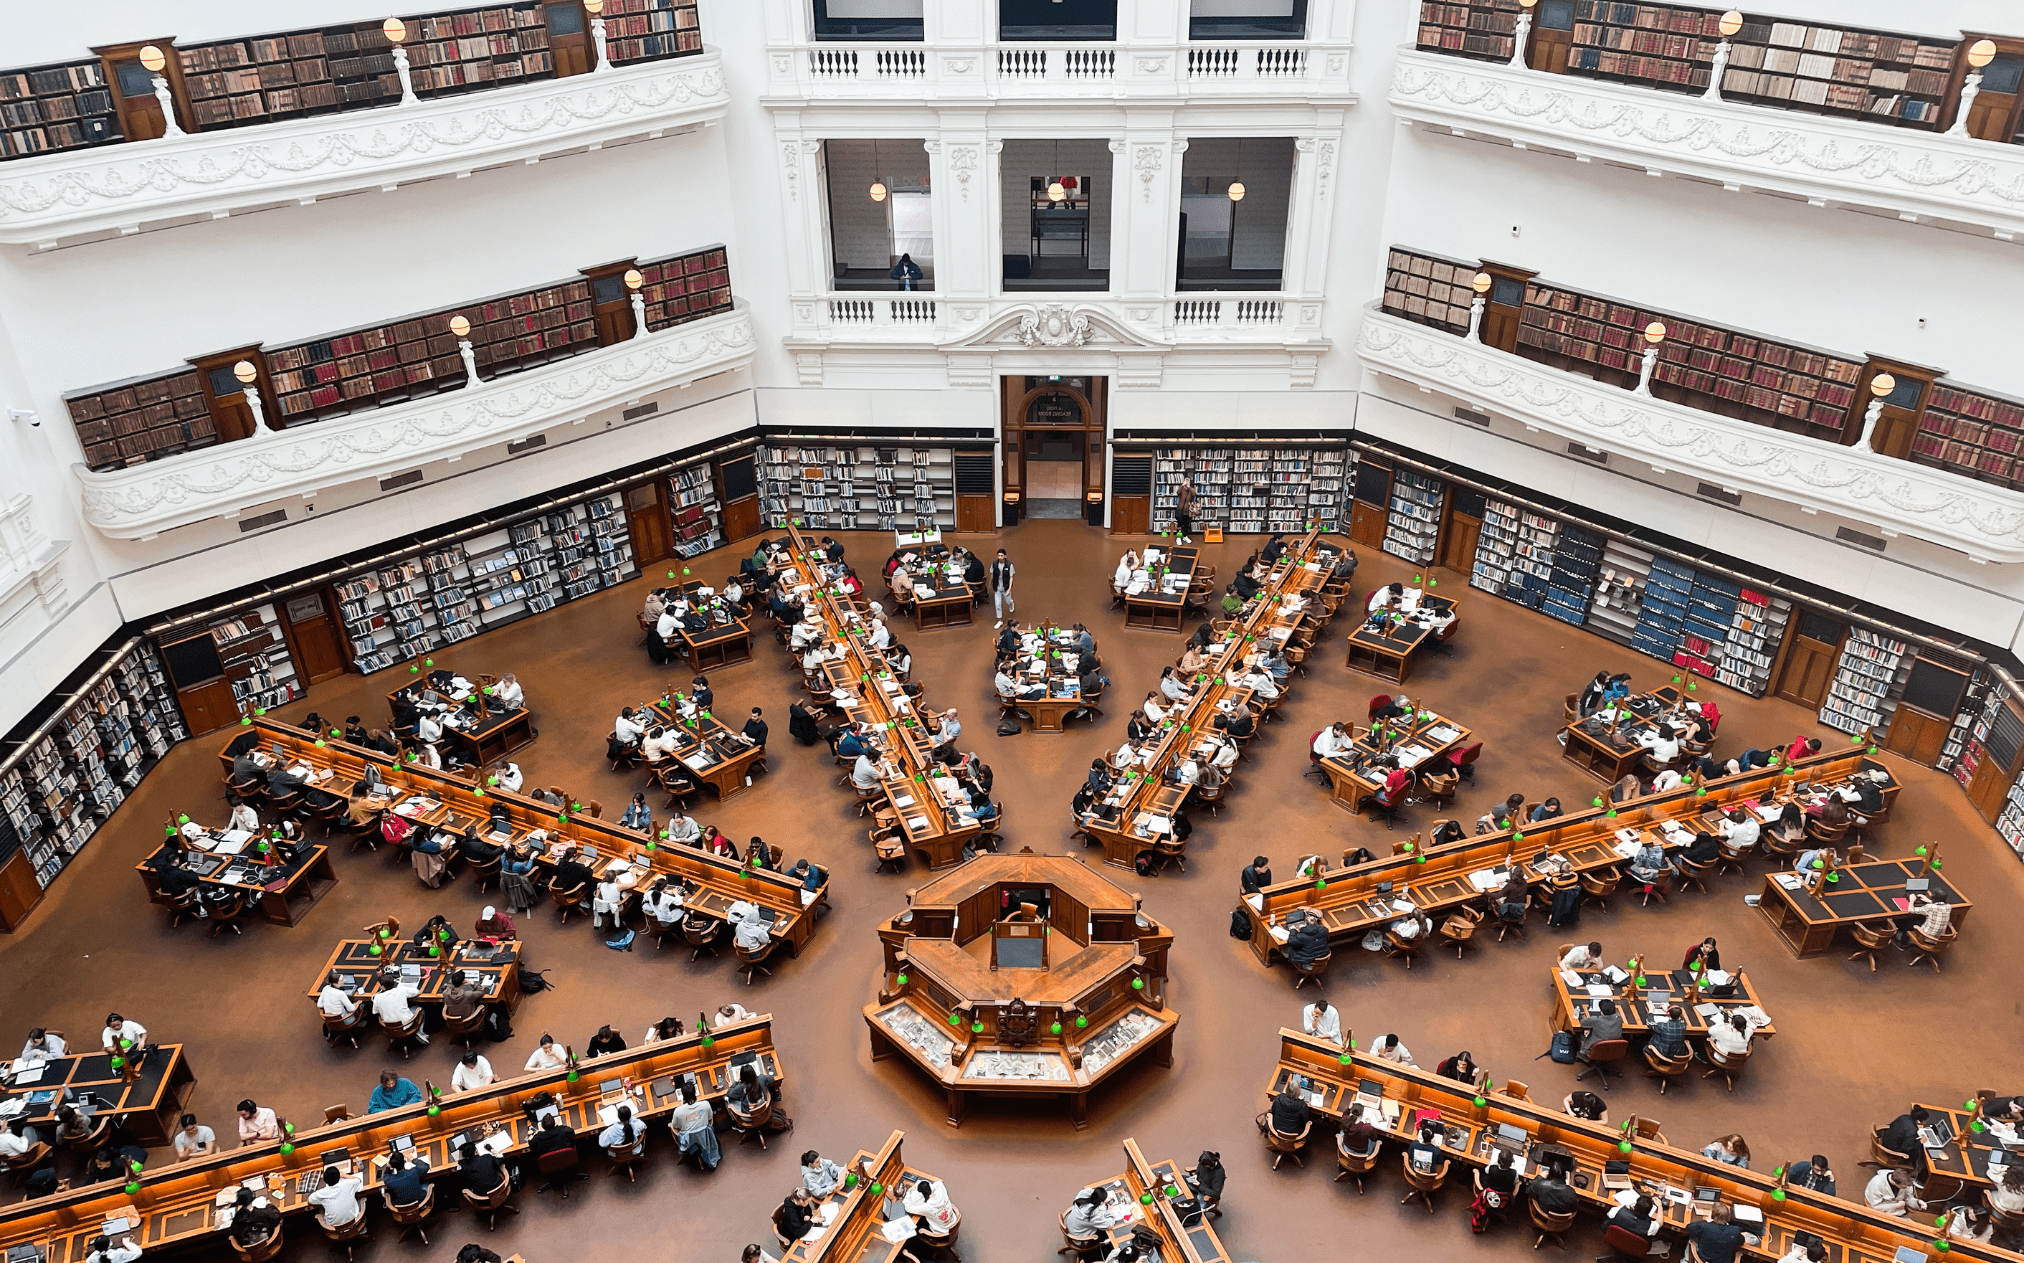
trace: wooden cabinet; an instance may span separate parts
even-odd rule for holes
[[[229,680],[222,677],[206,683],[178,690],[177,697],[193,735],[201,735],[236,722],[242,716]]]
[[[1802,611],[1792,622],[1796,624],[1788,639],[1788,648],[1774,686],[1776,697],[1817,711],[1824,702],[1838,663],[1841,644],[1845,634],[1845,626],[1832,617],[1811,611]]]
[[[1485,260],[1481,267],[1492,279],[1480,328],[1480,340],[1485,345],[1516,353],[1524,309],[1528,283],[1537,272]]]
[[[1952,723],[1951,717],[1941,717],[1908,705],[1900,705],[1895,712],[1884,743],[1885,749],[1927,766],[1933,765],[1941,752]]]
[[[0,867],[0,928],[10,932],[19,926],[31,910],[38,905],[43,896],[43,891],[36,877],[33,864],[24,850],[16,850]]]
[[[595,55],[586,16],[578,0],[555,0],[544,5],[544,18],[555,76],[566,77],[586,73],[593,67]]]
[[[1569,52],[1572,47],[1576,12],[1576,0],[1541,0],[1533,10],[1533,20],[1526,60],[1528,67],[1547,73],[1567,74]]]
[[[1997,55],[1981,72],[1978,94],[1968,106],[1967,129],[1969,136],[1999,143],[2011,143],[2024,122],[2020,117],[2020,106],[2024,106],[2024,38],[1966,33],[1957,47],[1955,62],[1950,75],[1944,111],[1939,122],[1943,128],[1950,126],[1957,116],[1962,88],[1971,69],[1966,58],[1974,44],[1986,37],[1996,45]]]
[[[630,291],[624,281],[625,273],[638,267],[635,259],[627,259],[581,270],[589,284],[598,345],[607,346],[626,341],[635,336],[636,322],[630,300]]]
[[[955,497],[955,510],[956,530],[963,531],[988,532],[996,528],[996,507],[992,495],[958,493]]]
[[[1942,375],[1942,370],[1872,357],[1864,367],[1842,438],[1844,445],[1852,445],[1861,439],[1869,405],[1874,397],[1871,386],[1879,376],[1888,373],[1894,380],[1894,388],[1884,396],[1878,422],[1870,440],[1872,450],[1883,455],[1904,459],[1910,457],[1917,435],[1925,404],[1934,380]]]
[[[152,86],[156,72],[151,72],[140,62],[140,50],[151,45],[162,53],[166,62],[160,72],[171,93],[171,105],[186,99],[181,64],[172,37],[95,47],[91,50],[100,57],[102,70],[117,113],[122,136],[129,141],[150,140],[166,134],[166,118]],[[193,120],[179,107],[178,121],[185,131],[196,130]]]
[[[1151,500],[1150,495],[1114,496],[1110,508],[1111,534],[1142,535],[1148,533],[1151,516]]]

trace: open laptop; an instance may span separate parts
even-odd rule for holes
[[[1950,1118],[1940,1117],[1928,1125],[1919,1129],[1919,1137],[1923,1146],[1930,1151],[1939,1151],[1945,1149],[1956,1137]]]

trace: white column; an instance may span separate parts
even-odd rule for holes
[[[936,298],[946,302],[963,300],[979,306],[993,292],[1000,253],[996,245],[994,212],[1000,195],[982,112],[961,110],[942,113],[934,136],[924,143],[929,155],[931,202],[935,236]]]
[[[801,133],[798,114],[787,112],[777,116],[773,151],[779,173],[785,232],[784,250],[790,298],[796,330],[813,331],[820,299],[830,289],[826,197],[820,158],[820,142]]]
[[[1178,180],[1187,141],[1176,136],[1171,114],[1162,112],[1157,120],[1129,120],[1125,139],[1113,143],[1115,197],[1111,225],[1111,292],[1122,298],[1164,300],[1172,291],[1178,229]]]

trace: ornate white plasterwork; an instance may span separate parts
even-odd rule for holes
[[[1366,309],[1357,353],[1367,368],[1466,400],[1545,431],[1670,470],[1705,474],[1711,481],[1915,536],[1985,561],[2024,562],[2024,495],[1901,460],[1771,429],[1622,390],[1372,309]]]
[[[170,218],[296,201],[471,170],[632,136],[722,120],[730,101],[717,51],[620,67],[606,73],[539,81],[397,106],[59,153],[13,161],[0,168],[0,242],[49,244],[71,237]]]
[[[1808,196],[1818,203],[1848,202],[1981,224],[2005,233],[2024,232],[2024,150],[2012,146],[1826,116],[1700,98],[1404,49],[1399,54],[1388,99],[1402,121],[1430,123],[1677,173]]]
[[[755,333],[746,311],[736,310],[656,332],[547,366],[414,403],[377,409],[107,472],[73,467],[81,485],[85,520],[112,538],[132,539],[334,485],[376,477],[516,439],[695,380],[749,364],[754,354]]]
[[[1049,347],[1082,346],[1091,336],[1090,318],[1088,312],[1072,310],[1063,305],[1057,304],[1023,313],[1018,320],[1018,339],[1027,346],[1045,346]]]

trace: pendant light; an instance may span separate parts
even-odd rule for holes
[[[1246,194],[1245,186],[1240,178],[1232,181],[1227,190],[1229,198],[1234,202],[1241,202]],[[1237,161],[1238,173],[1241,178],[1242,164],[1242,141],[1239,137],[1237,144],[1238,154]]]
[[[1059,202],[1065,198],[1065,188],[1059,177],[1055,176],[1047,187],[1047,194],[1050,201]]]
[[[874,180],[868,190],[870,198],[876,203],[881,203],[885,201],[889,191],[887,185],[879,178],[882,171],[878,143],[874,139]]]

